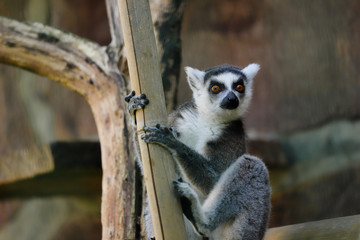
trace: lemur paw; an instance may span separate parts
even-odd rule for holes
[[[176,136],[179,134],[173,128],[169,128],[165,126],[158,124],[157,123],[156,127],[152,127],[144,126],[143,129],[146,133],[141,136],[141,140],[142,139],[147,143],[157,143],[170,147],[171,143],[172,143],[176,140]]]
[[[147,99],[145,94],[142,94],[135,96],[135,91],[132,91],[130,94],[125,97],[125,101],[129,103],[128,105],[128,109],[130,113],[130,114],[135,115],[136,110],[142,109],[146,108],[144,107],[149,104],[149,100]]]
[[[189,199],[195,199],[196,197],[196,193],[195,191],[189,183],[184,181],[181,178],[176,181],[173,181],[173,185],[175,190],[181,197],[185,197]]]

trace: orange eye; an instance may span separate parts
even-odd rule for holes
[[[218,93],[220,91],[220,87],[218,85],[214,85],[214,87],[213,85],[211,89],[213,93]]]
[[[244,86],[240,84],[238,85],[237,85],[235,89],[239,92],[243,92],[244,90]]]

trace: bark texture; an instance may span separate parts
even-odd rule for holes
[[[123,99],[127,89],[126,84],[117,66],[117,61],[121,47],[118,41],[107,47],[102,47],[94,43],[65,32],[39,24],[27,24],[1,17],[0,22],[0,62],[20,67],[46,77],[82,95],[88,102],[91,107],[96,123],[101,145],[103,174],[102,193],[102,211],[103,239],[133,239],[135,235],[135,218],[132,214],[134,210],[134,200],[133,196],[134,182],[134,166],[132,146],[128,142],[130,132],[128,115],[124,112],[125,106]],[[109,2],[110,8],[117,10],[117,6],[112,6],[115,2]],[[114,33],[120,29],[114,29]]]

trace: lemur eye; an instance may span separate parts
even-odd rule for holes
[[[213,85],[211,89],[213,93],[217,93],[220,92],[220,87],[217,85]]]
[[[237,90],[235,91],[242,92],[244,91],[244,86],[242,84],[237,84],[239,85],[236,85],[235,89]]]

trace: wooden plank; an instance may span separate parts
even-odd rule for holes
[[[274,228],[269,229],[266,234],[265,240],[301,240],[305,239],[328,240],[356,240],[360,239],[360,215],[353,215],[355,216],[344,217],[304,223]]]
[[[52,172],[38,175],[32,178],[1,185],[0,190],[0,199],[21,198],[44,197],[64,195],[98,197],[100,198],[101,194],[101,187],[102,173],[101,168],[74,168],[76,169],[56,170]]]
[[[151,102],[145,109],[145,111],[137,111],[137,129],[141,154],[144,167],[144,171],[145,183],[149,199],[150,209],[156,240],[166,239],[170,240],[185,239],[185,231],[182,213],[179,200],[175,197],[171,181],[175,179],[174,163],[169,152],[157,145],[146,145],[140,138],[143,125],[153,126],[158,123],[163,124],[167,124],[167,112],[166,110],[158,56],[148,0],[118,0],[119,8],[128,62],[132,88],[137,94],[141,93],[145,93]]]
[[[54,162],[50,150],[49,146],[45,145],[44,146],[18,150],[10,153],[0,158],[0,185],[12,182],[23,179],[29,178],[39,174],[48,172],[54,170]]]
[[[55,142],[48,145],[43,145],[40,147],[29,148],[16,151],[0,158],[0,184],[6,184],[31,178],[35,176],[55,171],[74,169],[74,168],[81,169],[86,169],[90,168],[97,169],[101,169],[100,143],[96,141],[80,141],[76,142]]]
[[[18,178],[11,182],[3,183],[0,188],[0,199],[13,198],[20,198],[37,197],[59,195],[65,195],[69,194],[74,195],[101,196],[101,180],[102,174],[100,144],[99,142],[89,142],[83,141],[81,142],[55,142],[48,146],[43,147],[48,149],[48,158],[51,162],[52,168],[40,173],[34,174],[34,177],[30,176]],[[18,165],[14,159],[8,167],[22,171],[22,175],[24,175],[23,167]],[[38,158],[38,156],[33,154],[27,154],[26,162],[34,163],[33,157]]]

